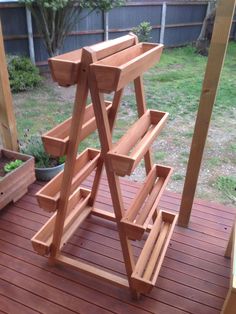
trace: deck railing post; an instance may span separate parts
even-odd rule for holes
[[[0,131],[3,147],[16,151],[18,150],[17,136],[16,123],[15,118],[12,98],[9,81],[8,74],[4,45],[1,24],[1,19],[0,21]]]
[[[213,108],[215,101],[222,68],[223,66],[233,18],[235,6],[235,0],[221,0],[218,5],[216,15],[212,37],[207,65],[200,99],[191,148],[188,164],[182,199],[181,203],[178,223],[180,226],[187,227],[189,222],[199,175],[204,149],[210,123]]]

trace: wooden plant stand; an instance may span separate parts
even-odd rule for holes
[[[53,155],[67,155],[64,171],[57,176],[40,190],[37,194],[39,205],[46,210],[55,213],[31,240],[35,250],[42,255],[49,254],[49,258],[52,263],[59,263],[70,266],[88,274],[130,289],[132,296],[138,298],[140,293],[148,293],[155,284],[162,263],[177,219],[177,215],[157,209],[158,203],[172,171],[170,167],[153,164],[151,157],[150,146],[163,127],[167,119],[168,113],[152,110],[147,110],[145,101],[142,74],[159,60],[164,46],[159,44],[138,43],[136,35],[130,34],[120,38],[91,46],[56,57],[49,60],[54,80],[64,87],[77,83],[77,89],[72,117],[44,135],[43,140],[46,150]],[[127,279],[123,278],[80,261],[66,257],[61,252],[62,247],[80,225],[90,214],[115,222],[118,230],[127,275]],[[112,144],[112,133],[124,87],[134,80],[138,115],[139,119],[115,145]],[[130,175],[139,163],[144,157],[147,177],[129,209],[125,213],[118,176]],[[96,197],[104,164],[105,166],[114,209],[114,214],[94,207]],[[97,128],[101,144],[101,151],[88,148],[77,157],[79,143]],[[139,258],[136,263],[132,250],[131,240],[140,240],[146,231],[150,232]],[[80,188],[81,183],[95,170],[94,181],[91,190]],[[104,101],[104,93],[114,92],[113,102]],[[85,106],[89,90],[92,98],[92,104]]]

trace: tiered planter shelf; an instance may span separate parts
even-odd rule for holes
[[[117,175],[121,176],[130,175],[136,167],[145,154],[149,149],[151,145],[161,131],[165,124],[168,116],[168,113],[152,110],[147,110],[145,114],[138,120],[118,142],[113,149],[109,151],[108,156],[110,163],[111,168]]]
[[[72,116],[51,130],[46,133],[42,136],[42,140],[45,148],[48,154],[55,156],[62,156],[66,154],[68,146],[69,138],[69,134],[71,126]],[[82,129],[80,135],[80,140],[82,141],[93,132],[97,129],[97,127],[92,104],[91,104],[86,107],[85,112]],[[106,109],[108,113],[109,113],[112,106],[111,102],[106,101]]]
[[[97,85],[100,91],[108,93],[119,90],[138,77],[144,72],[157,62],[159,61],[163,48],[163,44],[157,44],[141,43],[131,47],[99,61],[91,65],[92,70],[94,73],[97,83]]]
[[[172,168],[159,165],[154,165],[152,169],[149,173],[142,187],[138,190],[137,195],[125,215],[122,221],[128,237],[133,240],[141,240],[144,233],[148,228],[151,220],[157,209],[158,204],[163,193],[169,180],[170,176],[172,172]]]
[[[69,200],[69,207],[73,206],[76,201],[76,197],[77,193],[76,190],[87,176],[96,168],[99,160],[100,155],[100,151],[92,149],[87,149],[76,158],[75,167],[71,188],[71,194]],[[46,211],[51,212],[58,210],[58,205],[60,198],[60,194],[63,176],[65,171],[63,170],[47,184],[36,194],[38,202],[41,208],[42,208]]]
[[[141,75],[159,60],[164,46],[160,44],[138,43],[136,35],[130,34],[120,38],[91,46],[49,60],[54,80],[65,87],[77,83],[76,98],[72,117],[45,134],[43,140],[47,152],[53,155],[60,156],[65,154],[67,156],[64,170],[36,194],[40,206],[47,211],[55,213],[32,239],[33,248],[41,255],[50,255],[50,261],[68,266],[90,275],[123,287],[129,287],[133,297],[138,298],[140,293],[146,293],[152,288],[156,281],[176,220],[176,215],[160,210],[158,204],[168,182],[172,169],[166,166],[153,164],[151,156],[150,147],[166,123],[168,113],[154,110],[147,110],[144,94],[144,88]],[[84,220],[90,214],[116,223],[127,275],[127,279],[79,260],[75,260],[66,256],[61,252],[61,248],[69,239]],[[112,134],[124,87],[134,80],[138,116],[138,120],[118,142],[113,145]],[[124,208],[118,176],[130,175],[143,157],[144,158],[147,177],[127,213]],[[114,214],[94,207],[104,164],[107,175],[113,205]],[[77,157],[79,143],[97,128],[101,145],[101,151],[88,149]],[[135,266],[131,240],[141,240],[145,230],[150,233]],[[81,184],[94,170],[94,179],[90,190],[81,189]],[[114,92],[113,102],[104,101],[104,93]],[[90,91],[93,105],[86,106],[88,91]]]
[[[137,262],[133,273],[131,277],[133,283],[137,290],[143,293],[148,293],[152,288],[155,284],[167,249],[172,234],[177,220],[178,215],[161,210],[158,214],[154,224]]]

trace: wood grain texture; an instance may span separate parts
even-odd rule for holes
[[[22,197],[26,193],[28,188],[35,180],[34,157],[30,156],[9,150],[4,149],[0,149],[0,157],[11,158],[14,160],[17,159],[24,161],[22,165],[4,176],[0,181],[0,209],[4,208],[6,205],[12,201],[15,202]]]
[[[228,43],[231,26],[235,7],[235,0],[220,0],[217,8],[215,20],[209,52],[205,75],[198,110],[191,147],[183,193],[178,224],[187,227],[190,217],[199,174],[204,150],[211,118],[212,111],[214,106],[219,82],[224,62],[225,55]]]
[[[18,151],[18,148],[16,122],[14,111],[13,102],[11,93],[7,67],[3,39],[2,29],[0,20],[0,65],[1,63],[0,70],[0,133],[2,141],[3,147],[14,151]]]

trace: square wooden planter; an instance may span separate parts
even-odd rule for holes
[[[0,179],[0,210],[12,201],[15,202],[23,196],[27,191],[29,185],[35,181],[34,158],[30,156],[4,149],[0,149],[0,157],[4,157],[9,160],[16,159],[22,160],[23,164],[17,168]]]

